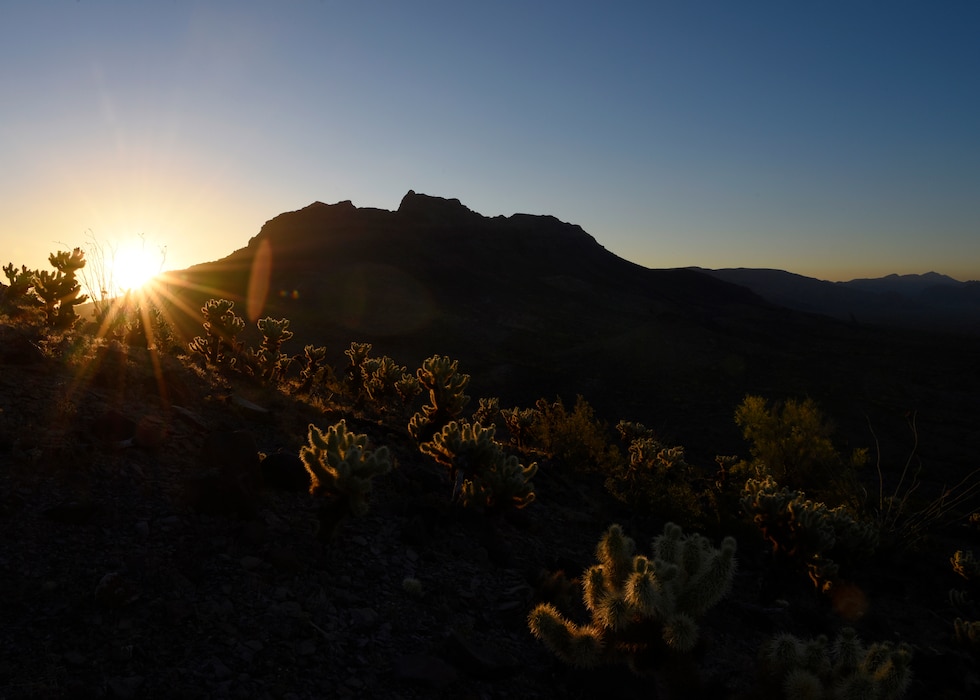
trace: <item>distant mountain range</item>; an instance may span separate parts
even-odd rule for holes
[[[832,282],[815,279],[780,270],[744,268],[715,269],[689,268],[746,288],[774,304],[797,310],[825,315],[852,322],[885,324],[903,327],[949,330],[980,334],[980,281],[961,282],[936,272],[906,275],[892,274],[882,278],[852,280],[847,282]]]

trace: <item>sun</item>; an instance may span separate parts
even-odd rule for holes
[[[162,272],[163,262],[163,256],[162,252],[145,245],[138,243],[122,245],[113,254],[111,276],[113,285],[119,293],[138,290],[154,277]]]

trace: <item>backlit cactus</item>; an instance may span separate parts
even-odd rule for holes
[[[422,410],[414,415],[410,421],[408,430],[413,439],[420,444],[428,441],[449,422],[459,416],[470,399],[464,392],[471,376],[458,372],[458,362],[447,357],[436,355],[425,360],[421,368],[417,370],[417,378],[423,389],[428,391],[428,403],[422,406]]]
[[[55,268],[55,272],[39,271],[34,279],[34,291],[43,303],[48,325],[59,328],[70,328],[78,318],[73,307],[86,302],[89,296],[80,294],[81,288],[75,274],[85,266],[84,252],[79,248],[75,248],[72,252],[62,251],[49,255],[49,262]]]
[[[257,326],[263,335],[263,339],[258,352],[260,364],[260,370],[262,378],[267,381],[281,381],[292,359],[281,352],[282,344],[294,336],[288,329],[289,319],[274,319],[270,317],[265,317],[257,321]]]
[[[300,450],[300,457],[311,479],[310,494],[329,496],[339,499],[342,511],[358,516],[364,515],[368,509],[368,496],[372,489],[372,481],[374,477],[388,473],[392,467],[388,447],[380,447],[375,450],[366,450],[367,438],[366,434],[353,434],[347,430],[345,420],[341,421],[323,432],[313,424],[309,425],[308,444]]]
[[[236,337],[245,329],[245,321],[233,312],[234,302],[224,299],[209,299],[201,310],[204,317],[203,325],[206,336],[196,336],[189,344],[189,349],[204,356],[207,362],[214,365],[229,363],[240,350]]]
[[[588,624],[580,625],[568,619],[551,604],[539,604],[530,614],[528,622],[531,632],[566,663],[585,668],[623,661],[636,673],[656,671],[668,660],[693,650],[699,637],[698,620],[728,592],[735,569],[735,540],[727,536],[717,550],[700,534],[684,535],[679,526],[668,522],[662,534],[653,540],[651,557],[636,554],[633,540],[626,536],[619,525],[612,525],[600,540],[596,554],[599,562],[583,574],[583,599],[592,619]]]
[[[535,500],[534,486],[531,480],[537,471],[537,464],[533,463],[526,467],[520,464],[517,456],[507,456],[494,438],[495,426],[485,427],[478,423],[451,421],[429,441],[420,444],[420,450],[448,469],[453,487],[453,494],[464,506],[491,509],[507,507],[523,508]]]
[[[878,543],[878,532],[873,524],[856,520],[842,507],[831,509],[824,504],[807,500],[802,492],[779,487],[769,476],[762,480],[748,479],[745,485],[741,505],[743,510],[759,528],[765,538],[772,544],[774,555],[792,560],[804,568],[816,587],[828,593],[838,577],[840,560],[856,561],[873,553]]]
[[[912,655],[911,648],[903,644],[877,643],[865,648],[852,628],[844,628],[832,645],[824,635],[812,640],[802,640],[790,634],[780,634],[769,640],[760,650],[759,661],[762,689],[767,697],[783,697],[789,700],[807,699],[824,700],[894,700],[903,696],[907,690],[911,679],[910,663]]]

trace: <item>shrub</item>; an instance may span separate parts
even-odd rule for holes
[[[867,463],[867,450],[856,449],[847,460],[839,454],[830,439],[834,429],[810,398],[800,401],[792,400],[770,407],[762,397],[748,395],[736,409],[735,421],[751,445],[752,462],[751,469],[757,477],[771,476],[778,483],[793,489],[800,489],[835,503],[855,503],[855,495],[858,491],[857,470]]]
[[[555,459],[574,471],[608,473],[622,460],[619,450],[609,442],[608,426],[596,418],[593,408],[580,394],[572,411],[568,412],[560,398],[551,403],[541,398],[536,404],[537,414],[530,430],[530,442],[551,458]]]
[[[585,668],[625,661],[636,674],[652,672],[694,649],[699,635],[697,621],[728,592],[735,568],[735,539],[727,537],[717,550],[700,534],[684,535],[679,526],[669,522],[661,535],[654,539],[651,557],[634,554],[634,541],[624,535],[619,525],[612,525],[601,538],[596,553],[599,563],[586,571],[582,578],[584,603],[592,619],[581,626],[568,619],[554,606],[546,603],[536,606],[527,620],[532,633],[566,663]]]

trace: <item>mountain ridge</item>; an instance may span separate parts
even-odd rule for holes
[[[265,316],[289,319],[294,336],[286,350],[294,354],[307,343],[327,347],[328,361],[341,372],[350,342],[370,342],[376,355],[386,354],[410,369],[435,353],[458,359],[461,370],[471,375],[471,396],[498,396],[504,406],[531,405],[539,398],[561,397],[570,404],[582,393],[600,414],[657,425],[696,453],[699,444],[736,451],[741,442],[730,416],[746,393],[785,397],[812,396],[847,425],[866,426],[865,411],[877,411],[880,392],[892,395],[900,417],[920,395],[892,387],[892,374],[913,385],[949,384],[939,374],[971,372],[971,343],[833,318],[776,304],[748,288],[689,269],[649,269],[615,256],[579,227],[548,216],[525,215],[483,217],[455,200],[408,193],[397,211],[355,207],[351,202],[318,203],[271,218],[245,246],[219,261],[198,265],[171,276],[168,286],[183,314],[178,333],[187,338],[201,333],[200,308],[209,297],[229,298],[249,321],[245,340],[256,341],[255,319]],[[905,355],[915,354],[915,378],[909,380]],[[904,418],[895,427],[896,441],[904,440]],[[961,399],[946,397],[938,405],[958,406]],[[960,418],[944,417],[941,429]]]
[[[980,281],[962,282],[936,272],[900,275],[894,273],[878,278],[861,278],[843,282],[830,282],[781,270],[761,268],[734,268],[712,269],[695,267],[690,268],[745,287],[774,304],[801,311],[821,314],[847,321],[882,324],[910,328],[941,330],[980,334]]]

